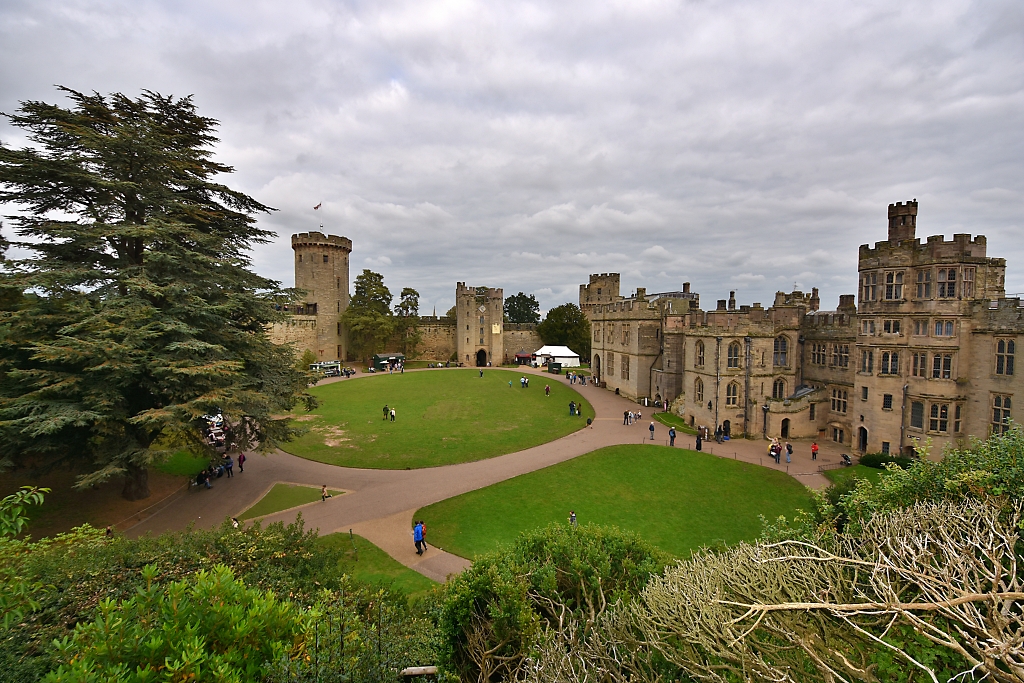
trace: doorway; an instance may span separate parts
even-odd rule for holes
[[[781,438],[785,439],[789,439],[790,423],[790,418],[784,418],[781,423]]]
[[[594,355],[593,360],[593,368],[592,366],[594,380],[597,385],[600,386],[601,378],[601,360],[599,355]]]
[[[731,424],[729,420],[725,420],[722,425],[723,435],[727,437],[731,437]]]
[[[483,349],[479,349],[476,355],[476,367],[485,367],[487,364],[487,352]]]
[[[858,431],[858,447],[861,452],[866,452],[868,447],[868,430],[864,427],[860,427]]]

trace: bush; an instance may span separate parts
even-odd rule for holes
[[[881,453],[872,453],[863,455],[859,459],[859,464],[878,469],[885,469],[885,465],[892,463],[903,469],[907,469],[917,460],[906,456]]]
[[[279,600],[270,592],[245,587],[224,564],[183,581],[160,585],[155,582],[159,570],[150,564],[141,571],[147,585],[128,601],[102,600],[92,621],[77,624],[73,637],[65,637],[56,645],[61,665],[44,678],[45,683],[74,683],[99,679],[108,683],[148,683],[196,680],[214,683],[241,683],[260,679],[268,661],[302,654],[308,616],[293,603]]]
[[[450,580],[444,588],[439,623],[442,642],[441,665],[464,680],[509,680],[518,674],[525,658],[546,629],[560,630],[573,622],[585,631],[593,627],[606,610],[620,601],[627,602],[645,586],[651,575],[660,571],[668,562],[667,556],[634,534],[590,524],[578,528],[553,524],[546,528],[522,534],[509,549],[478,559],[471,568]]]

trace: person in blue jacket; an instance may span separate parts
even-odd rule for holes
[[[422,547],[423,541],[423,534],[422,525],[418,522],[414,525],[413,535],[417,555],[422,555],[424,551]]]

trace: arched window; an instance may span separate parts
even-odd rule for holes
[[[695,367],[703,367],[705,363],[705,349],[703,341],[697,341],[695,345],[695,358],[694,363]]]
[[[788,341],[786,337],[781,335],[774,340],[774,346],[773,365],[779,367],[788,367]]]
[[[738,342],[734,342],[729,345],[727,351],[727,368],[739,368],[740,366],[739,362],[740,358],[740,345]]]
[[[739,385],[735,382],[728,384],[726,391],[726,406],[738,406],[738,401]]]
[[[784,399],[786,396],[786,387],[784,379],[776,379],[773,385],[773,395],[772,393],[774,399]]]
[[[695,401],[697,405],[702,405],[704,396],[704,386],[702,380],[698,377],[694,382],[694,395]]]

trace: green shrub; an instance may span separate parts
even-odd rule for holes
[[[859,458],[859,464],[878,469],[885,469],[885,465],[891,463],[896,465],[903,469],[909,468],[917,459],[905,456],[882,453],[870,453],[864,455]]]
[[[545,627],[559,628],[571,620],[589,629],[604,611],[619,601],[627,602],[645,586],[651,575],[660,571],[668,562],[667,556],[635,535],[612,527],[551,525],[543,529],[522,534],[507,550],[479,558],[470,569],[451,579],[445,586],[438,622],[442,641],[441,664],[464,680],[505,680],[514,677]]]
[[[45,683],[75,683],[94,680],[109,683],[147,683],[187,681],[207,681],[213,683],[240,683],[257,680],[264,675],[266,662],[302,654],[308,617],[294,603],[279,600],[270,592],[245,587],[226,566],[219,565],[185,580],[162,585],[155,582],[159,570],[150,564],[141,571],[146,584],[136,595],[125,601],[102,600],[92,621],[77,624],[73,636],[63,638],[56,646],[61,665],[44,678]]]

